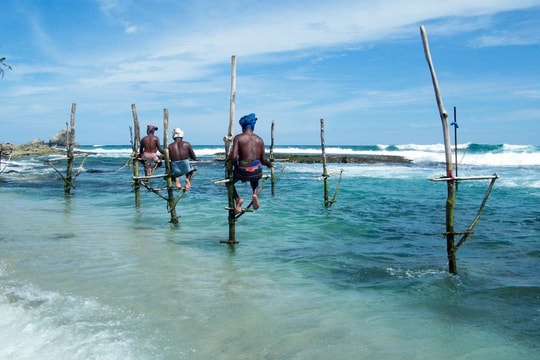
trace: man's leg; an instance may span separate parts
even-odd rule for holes
[[[193,175],[194,170],[190,171],[186,176],[186,190],[190,190],[191,186],[191,179]]]
[[[244,202],[245,201],[241,198],[239,196],[236,189],[235,185],[233,183],[234,196],[236,204],[235,209],[235,214],[240,214],[242,211],[242,206]]]
[[[250,182],[252,189],[252,198],[253,208],[254,210],[258,210],[260,206],[259,200],[258,197],[258,184],[259,180],[257,179],[255,180],[251,180]]]

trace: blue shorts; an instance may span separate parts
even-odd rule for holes
[[[190,172],[194,171],[194,169],[191,165],[190,161],[187,159],[184,160],[173,161],[172,160],[171,165],[172,178],[175,179],[181,176],[189,174]]]

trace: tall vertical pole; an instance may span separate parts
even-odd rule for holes
[[[168,197],[167,200],[168,206],[168,210],[171,215],[171,224],[177,225],[179,221],[176,210],[176,203],[173,189],[172,184],[172,176],[171,165],[169,153],[168,148],[168,135],[169,113],[168,109],[165,108],[163,111],[164,120],[163,121],[163,141],[164,159],[166,172],[167,190]]]
[[[426,59],[428,63],[431,75],[443,129],[444,143],[445,149],[447,185],[446,220],[446,227],[447,253],[449,268],[449,272],[453,274],[457,274],[456,252],[454,226],[454,215],[455,193],[450,141],[448,125],[448,114],[444,107],[434,67],[431,58],[425,27],[421,24],[420,28],[424,49]]]
[[[64,194],[70,194],[73,178],[72,174],[73,170],[74,156],[73,152],[74,150],[75,128],[75,120],[76,104],[72,103],[70,119],[70,122],[66,132],[66,143],[67,159],[66,178],[64,184]]]
[[[325,207],[329,207],[330,206],[329,197],[329,186],[328,181],[327,162],[325,148],[325,136],[324,131],[325,133],[324,124],[324,119],[320,119],[321,139],[322,162],[323,164],[323,171],[322,175],[324,183],[324,203]]]
[[[139,176],[139,163],[137,159],[138,155],[140,140],[140,129],[137,112],[135,103],[131,105],[133,119],[134,123],[134,135],[132,153],[133,175],[137,179]],[[138,209],[140,206],[140,184],[138,180],[135,180],[134,182],[135,204]]]
[[[457,120],[457,110],[455,106],[454,106],[453,110],[454,120],[450,125],[454,127],[454,144],[455,164],[455,176],[457,179],[458,175],[458,147],[457,130],[459,126],[458,127]],[[458,188],[458,183],[456,179],[456,192]]]
[[[231,145],[233,140],[234,128],[235,105],[236,89],[236,58],[233,54],[231,58],[231,80],[230,103],[229,125],[227,136],[224,138],[225,142],[226,164],[226,177],[228,180],[227,184],[228,196],[228,213],[229,237],[227,242],[229,245],[233,245],[237,243],[235,233],[235,227],[236,219],[234,199],[234,177],[233,168],[235,159],[231,159]]]
[[[271,140],[269,157],[271,162],[274,162],[274,131],[275,123],[276,122],[272,121],[271,128]],[[271,173],[271,193],[273,197],[275,194],[275,176],[274,167],[273,165],[270,169]]]

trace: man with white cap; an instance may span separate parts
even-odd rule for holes
[[[185,185],[185,190],[189,190],[191,186],[191,182],[190,181],[193,174],[196,169],[192,167],[190,160],[196,161],[196,156],[190,143],[186,141],[183,141],[184,133],[180,128],[175,128],[173,131],[173,136],[174,142],[168,146],[171,163],[171,167],[172,177],[175,181],[177,190],[181,188],[180,177],[184,175],[186,176]]]

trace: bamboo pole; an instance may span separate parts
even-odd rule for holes
[[[276,122],[272,121],[271,128],[271,140],[269,157],[271,162],[274,162],[274,133],[275,123]],[[272,196],[275,196],[275,184],[276,180],[275,177],[274,166],[273,165],[270,169],[271,173],[271,192]]]
[[[343,169],[340,169],[339,173],[339,177],[335,190],[334,189],[334,194],[332,198],[329,203],[330,204],[329,206],[336,202],[337,195],[341,186]]]
[[[167,191],[168,197],[167,196],[168,209],[171,215],[171,221],[169,221],[175,225],[179,224],[178,217],[176,211],[176,203],[174,194],[173,190],[171,165],[170,160],[168,148],[168,131],[169,117],[169,113],[168,109],[164,109],[164,121],[163,119],[164,127],[163,140],[164,158],[166,170]]]
[[[472,233],[476,224],[477,224],[484,209],[490,194],[494,186],[495,182],[498,178],[498,174],[494,174],[491,179],[490,185],[489,185],[488,189],[485,194],[477,214],[471,223],[469,227],[465,232],[464,235],[459,241],[456,246],[456,251],[467,239]]]
[[[74,158],[73,152],[74,148],[75,130],[75,120],[76,104],[72,103],[70,118],[70,122],[66,132],[66,144],[67,158],[66,177],[64,183],[64,193],[69,195],[71,190],[73,177],[72,175]]]
[[[492,175],[488,176],[470,176],[454,177],[450,178],[446,177],[442,177],[430,178],[431,181],[446,181],[465,180],[484,180],[489,179],[498,178],[498,175]]]
[[[322,159],[323,171],[322,175],[324,183],[324,203],[325,207],[329,207],[330,206],[329,197],[329,189],[328,178],[329,176],[327,170],[327,162],[325,148],[325,136],[324,119],[320,118],[320,129],[321,143]]]
[[[444,107],[434,67],[432,61],[427,37],[425,27],[421,24],[420,30],[424,48],[425,56],[428,63],[436,98],[442,124],[445,148],[446,166],[446,177],[453,179],[453,174],[450,139],[448,125],[448,115]],[[455,194],[454,181],[447,181],[446,221],[446,232],[447,252],[449,272],[453,274],[457,274],[456,250],[454,232],[454,216]]]
[[[133,149],[132,158],[134,165],[134,173],[132,177],[134,184],[136,194],[135,198],[136,206],[140,207],[140,188],[143,187],[152,192],[167,202],[167,209],[171,216],[170,222],[177,226],[179,217],[176,211],[176,206],[180,200],[185,194],[185,188],[176,199],[174,193],[170,157],[168,149],[169,115],[168,109],[163,109],[163,151],[165,166],[165,174],[149,175],[139,176],[138,155],[137,157],[140,140],[139,125],[135,105],[131,104],[135,127],[135,135],[132,144]],[[166,180],[166,187],[155,188],[150,185],[150,179],[163,178]],[[167,190],[166,196],[160,192]]]
[[[138,155],[139,148],[140,142],[140,127],[137,114],[136,105],[132,103],[131,107],[134,124],[134,137],[132,143],[132,152],[133,174],[134,182],[135,204],[138,209],[140,206],[140,182],[135,179],[139,179],[139,163],[137,159]]]
[[[455,105],[453,109],[454,121],[449,125],[454,126],[454,145],[455,165],[455,176],[457,179],[458,175],[458,147],[457,130],[459,127],[457,123],[457,110]],[[457,182],[456,184],[456,191],[457,189]]]
[[[235,159],[231,159],[231,145],[233,140],[235,108],[236,86],[236,58],[234,54],[231,58],[231,80],[230,103],[229,126],[227,135],[224,139],[225,143],[226,165],[226,172],[225,177],[230,180],[226,183],[228,195],[228,213],[229,237],[227,241],[221,241],[222,243],[226,243],[232,246],[238,242],[235,235],[235,227],[236,221],[234,191],[234,177],[233,168]]]

